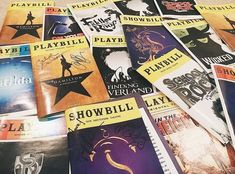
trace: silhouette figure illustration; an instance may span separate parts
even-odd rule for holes
[[[34,16],[33,18],[31,11],[30,11],[27,16],[27,18],[24,24],[25,25],[28,23],[26,22],[30,22],[31,25],[33,25],[33,21],[35,18]]]
[[[72,73],[70,69],[72,64],[67,62],[64,56],[62,55],[60,56],[63,57],[59,60],[61,60],[62,70],[62,77],[65,77],[65,70],[67,70],[70,74],[71,77],[72,75]]]

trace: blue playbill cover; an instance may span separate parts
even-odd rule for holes
[[[29,45],[14,45],[10,46],[0,46],[0,105],[0,115],[29,115],[36,114],[36,102],[34,90],[34,81],[33,77],[31,59]]]
[[[234,93],[235,87],[235,70],[233,67],[225,65],[213,64],[212,67],[213,72],[218,90],[221,100],[222,106],[223,108],[226,121],[227,122],[230,133],[233,146],[235,147],[235,107],[234,109],[235,103],[235,97]]]

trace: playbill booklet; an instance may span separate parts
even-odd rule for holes
[[[82,173],[83,174],[91,174],[96,173],[97,169],[101,174],[118,173],[133,173],[137,174],[150,173],[175,173],[173,174],[182,173],[172,153],[170,153],[169,148],[158,130],[153,125],[153,120],[150,120],[150,116],[144,103],[140,96],[134,95],[99,104],[95,104],[71,108],[65,111],[68,132],[69,156],[72,169],[72,174]]]
[[[212,67],[213,72],[215,79],[216,85],[218,89],[220,96],[223,109],[226,120],[231,136],[233,146],[235,147],[235,107],[234,109],[235,103],[235,92],[234,94],[235,86],[235,69],[231,67],[222,65],[214,64]]]
[[[35,90],[37,98],[37,108],[39,117],[43,117],[47,115],[63,111],[69,107],[108,100],[109,96],[95,61],[91,53],[85,36],[66,39],[61,39],[34,43],[30,45],[31,50],[33,70],[35,81]]]
[[[43,27],[44,31],[43,32],[43,40],[50,40],[67,38],[79,36],[82,36],[83,34],[82,30],[80,28],[73,17],[68,8],[62,7],[46,7],[45,9],[45,13]]]
[[[206,174],[217,173],[229,173],[233,171],[232,169],[235,165],[232,159],[235,154],[234,150],[232,150],[231,145],[224,146],[216,139],[203,128],[195,121],[191,119],[191,118],[186,112],[182,110],[174,103],[167,97],[164,94],[160,93],[156,95],[148,96],[144,97],[144,100],[157,126],[167,141],[176,158],[184,173],[202,173]]]
[[[184,52],[187,52],[183,47],[162,24],[163,19],[158,16],[150,16],[142,17],[138,16],[122,15],[121,17],[121,21],[123,29],[127,43],[128,51],[130,55],[131,60],[133,69],[136,69],[146,62],[157,58],[163,55],[172,49],[176,48]]]
[[[34,82],[33,77],[31,60],[30,53],[30,49],[29,45],[12,45],[10,46],[0,46],[0,92],[0,116],[14,116],[31,115],[36,114],[36,102],[34,90]]]
[[[16,117],[14,118],[4,117],[0,119],[0,140],[12,140],[29,139],[45,137],[53,136],[66,135],[66,127],[64,115],[60,115],[56,116],[45,118],[39,120],[37,116],[23,117]]]
[[[235,3],[231,3],[233,4],[213,5],[197,5],[195,6],[197,9],[209,24],[215,31],[224,42],[234,51],[235,51]]]
[[[121,10],[123,14],[128,15],[145,16],[154,16],[159,15],[159,13],[156,6],[155,5],[154,0],[113,0],[117,7]]]
[[[196,18],[200,16],[200,15],[196,9],[195,9],[194,5],[196,4],[194,0],[154,0],[155,3],[158,9],[161,16],[164,17],[182,18]]]
[[[222,0],[224,1],[218,0],[195,0],[196,4],[210,5],[214,5],[225,4],[234,3],[234,0]]]
[[[0,173],[3,174],[27,174],[25,173],[32,174],[69,174],[69,167],[67,147],[67,135],[61,136],[54,136],[43,138],[36,138],[24,140],[23,139],[15,140],[0,140],[0,147],[1,151],[0,156],[1,163],[0,168]]]
[[[116,6],[112,0],[89,0],[91,1],[86,1],[78,3],[72,4],[68,4],[68,6],[74,17],[77,22],[83,31],[89,41],[91,39],[91,35],[122,35],[123,33],[122,28],[120,22],[120,18],[121,12]]]
[[[223,118],[222,111],[218,111],[218,107],[220,107],[220,100],[215,85],[212,83],[207,74],[196,62],[178,50],[174,49],[160,58],[147,63],[141,66],[137,71],[154,85],[187,113],[201,125],[206,128],[209,132],[217,138],[223,143],[227,143],[230,139],[230,137],[226,123]]]
[[[0,34],[0,45],[7,44],[11,44],[30,43],[43,40],[42,39],[43,20],[44,8],[47,6],[54,6],[54,1],[42,1],[38,2],[13,2],[9,3],[7,14]]]
[[[214,63],[224,64],[226,65],[235,63],[235,52],[231,51],[222,41],[217,35],[214,31],[204,19],[192,19],[188,20],[172,20],[163,22],[164,25],[173,35],[185,48],[191,55],[207,72],[211,72],[211,64]]]
[[[92,36],[92,52],[104,81],[110,97],[115,98],[129,94],[134,93],[139,93],[140,95],[149,94],[153,93],[155,91],[155,87],[151,86],[153,85],[145,79],[138,73],[132,69],[131,63],[128,52],[127,53],[127,48],[124,36]]]

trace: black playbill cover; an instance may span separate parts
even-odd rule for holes
[[[131,61],[128,53],[126,44],[124,36],[94,36],[92,39],[92,51],[98,67],[102,76],[110,97],[115,98],[122,96],[133,93],[138,93],[141,95],[154,93],[155,89],[151,84],[134,70],[132,68]]]
[[[115,5],[121,10],[123,14],[128,15],[145,16],[152,16],[159,15],[158,9],[157,8],[153,0],[114,0]]]
[[[231,51],[226,44],[225,45],[215,32],[204,19],[189,19],[187,20],[167,20],[163,22],[164,25],[173,35],[185,48],[191,55],[207,72],[211,72],[211,64],[219,64],[228,65],[235,64],[235,51]]]
[[[0,173],[3,174],[68,174],[69,166],[68,162],[67,143],[67,136],[60,136],[58,137],[51,137],[49,138],[19,141],[8,141],[0,142],[0,150],[1,148],[0,157],[1,164],[0,167]]]
[[[193,0],[154,0],[161,16],[166,17],[187,17],[185,18],[192,17],[198,17],[200,16],[198,11],[195,9],[194,5],[196,5],[196,2]]]

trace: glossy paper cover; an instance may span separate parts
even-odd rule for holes
[[[128,15],[145,16],[155,16],[159,15],[158,9],[157,8],[153,0],[113,0],[117,7],[121,10],[124,15]]]
[[[95,61],[91,53],[85,35],[80,37],[73,38],[38,42],[30,45],[31,49],[33,67],[33,71],[35,79],[35,86],[37,101],[38,116],[43,117],[47,115],[63,111],[68,108],[73,106],[104,101],[109,99],[108,93]]]
[[[217,107],[221,106],[219,96],[215,85],[205,71],[193,60],[178,50],[174,49],[160,58],[147,63],[136,70],[147,79],[174,102],[205,128],[213,135],[221,141],[221,142],[226,143],[230,140],[230,136],[227,125],[222,116],[220,112],[218,112]]]
[[[9,3],[9,4],[6,17],[0,34],[0,45],[7,44],[13,44],[30,43],[43,40],[42,39],[42,33],[44,8],[47,6],[54,6],[54,1],[50,1],[30,2],[25,2],[22,1],[18,2],[13,2]]]
[[[38,119],[38,117],[36,116],[25,117],[13,118],[1,118],[0,123],[0,140],[8,140],[29,139],[42,137],[53,136],[62,135],[66,135],[66,127],[64,115],[59,115],[61,116],[56,116],[42,119]]]
[[[235,111],[234,107],[235,101],[235,97],[234,93],[235,87],[235,69],[231,67],[223,65],[215,64],[211,66],[213,67],[212,68],[216,83],[220,96],[227,124],[231,135],[233,147],[235,147]]]
[[[214,5],[225,4],[234,3],[234,0],[222,0],[224,1],[218,0],[195,0],[196,4],[201,4],[210,5]]]
[[[45,13],[43,27],[43,40],[50,40],[67,38],[81,36],[84,34],[80,28],[73,17],[68,8],[64,7],[46,7],[45,9]]]
[[[36,114],[36,100],[34,90],[34,83],[29,45],[14,45],[10,46],[0,46],[0,105],[0,116],[6,115],[5,116],[13,115],[18,116],[27,115],[31,115]]]
[[[151,96],[144,97],[145,102],[152,116],[155,121],[157,126],[167,141],[176,158],[184,173],[202,173],[206,174],[217,173],[221,173],[234,172],[235,163],[232,159],[235,154],[234,150],[231,146],[231,144],[224,146],[195,121],[184,111],[182,110],[174,103],[167,97],[164,94],[160,93],[159,94]]]
[[[131,60],[133,69],[136,69],[146,62],[158,58],[174,48],[177,48],[182,51],[186,52],[185,48],[180,44],[162,24],[163,18],[156,16],[151,17],[147,16],[145,17],[125,15],[121,15],[121,20],[127,44],[128,50]]]
[[[136,71],[132,69],[131,63],[128,52],[127,53],[127,48],[124,36],[92,36],[92,52],[100,71],[106,85],[106,87],[111,98],[115,98],[123,96],[134,93],[138,93],[141,95],[154,93],[155,90],[151,83],[150,83],[140,75]]]
[[[81,3],[68,4],[68,6],[75,19],[83,31],[86,36],[88,40],[90,40],[92,35],[119,35],[123,34],[122,28],[120,22],[120,16],[122,13],[117,7],[112,0],[88,0],[90,1],[79,2]]]
[[[0,147],[1,151],[0,156],[1,163],[0,168],[0,173],[3,174],[27,174],[25,173],[32,174],[69,174],[69,167],[67,147],[67,136],[58,136],[56,137],[50,137],[46,138],[25,140],[11,141],[0,141]]]
[[[235,3],[231,3],[233,4],[213,5],[201,5],[199,4],[195,6],[199,12],[200,12],[203,17],[215,31],[224,42],[229,46],[231,50],[235,51]]]
[[[235,52],[230,50],[222,41],[217,35],[214,31],[204,19],[192,19],[188,20],[172,20],[163,22],[164,25],[173,35],[187,50],[191,55],[207,72],[211,72],[211,64],[215,63],[224,64],[226,65],[235,63]]]
[[[155,3],[159,11],[161,16],[164,17],[182,18],[196,18],[200,16],[200,15],[196,9],[195,9],[194,5],[196,4],[195,0],[154,0]]]
[[[145,109],[139,110],[140,104],[141,103],[143,107],[145,103],[137,102],[137,97],[127,97],[121,99],[104,103],[71,108],[72,109],[66,110],[66,119],[68,131],[69,148],[70,160],[72,168],[72,174],[82,173],[87,174],[99,172],[104,174],[117,173],[134,173],[138,174],[147,173],[163,173],[163,171],[156,152],[149,136],[142,117],[147,116]]]

